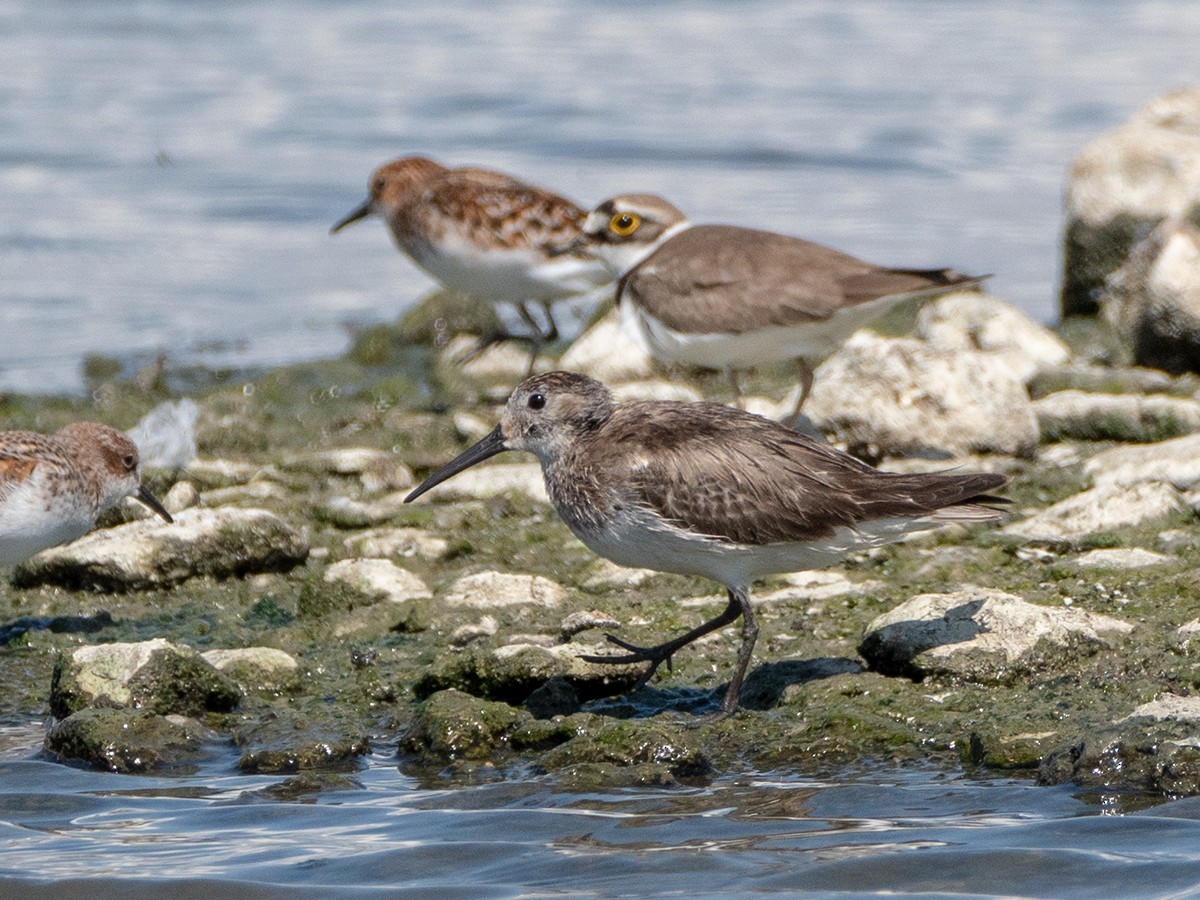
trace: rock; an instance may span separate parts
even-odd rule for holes
[[[1154,99],[1133,114],[1127,122],[1093,140],[1074,158],[1066,187],[1067,224],[1064,245],[1064,270],[1061,304],[1062,315],[1090,315],[1097,311],[1096,294],[1108,275],[1124,263],[1132,247],[1165,218],[1186,216],[1200,205],[1200,88],[1190,87]]]
[[[475,415],[459,410],[453,413],[453,423],[455,431],[460,438],[471,443],[475,443],[491,432],[494,427]]]
[[[536,463],[494,463],[466,470],[431,490],[428,496],[445,501],[463,499],[488,499],[510,492],[520,493],[540,503],[549,504],[540,465]]]
[[[1091,393],[1125,394],[1170,394],[1178,396],[1194,393],[1196,385],[1192,376],[1176,377],[1154,369],[1125,366],[1102,365],[1086,363],[1070,363],[1047,370],[1040,371],[1028,385],[1031,396],[1037,398],[1061,391],[1074,390]]]
[[[1101,298],[1105,316],[1112,324],[1115,332],[1135,363],[1173,373],[1200,372],[1200,229],[1190,223],[1171,219],[1165,221],[1134,247],[1124,265],[1109,277]],[[1200,205],[1195,214],[1200,218]]]
[[[1071,355],[1067,345],[1051,331],[1011,305],[979,291],[963,291],[938,298],[923,305],[918,315],[915,333],[936,349],[949,352],[970,351],[985,351],[993,354],[1007,365],[1017,379],[1026,384],[1041,371],[1051,369],[1065,363]]]
[[[1170,693],[1165,693],[1151,701],[1136,707],[1128,716],[1116,721],[1120,724],[1135,719],[1148,719],[1158,721],[1167,720],[1196,723],[1200,723],[1200,697],[1190,696],[1181,696]]]
[[[173,515],[177,515],[183,511],[197,505],[200,498],[196,487],[192,482],[184,480],[175,483],[162,498],[162,505]]]
[[[420,578],[386,559],[373,559],[353,558],[339,561],[329,566],[323,577],[325,583],[338,585],[370,601],[385,601],[393,603],[401,603],[407,600],[432,597],[432,592]]]
[[[567,680],[559,678],[552,678],[534,690],[526,699],[524,706],[536,719],[549,719],[559,716],[572,715],[579,711],[582,705],[578,693]]]
[[[515,709],[507,704],[489,701],[455,690],[443,690],[429,696],[420,709],[415,719],[400,741],[400,751],[426,754],[446,759],[466,758],[475,759],[488,758],[503,746],[505,736],[523,718],[532,718],[529,713]]]
[[[442,347],[455,335],[466,334],[496,334],[501,328],[497,306],[468,295],[438,287],[423,295],[401,318],[399,324],[399,338],[405,344],[424,344]]]
[[[620,622],[608,614],[592,610],[578,610],[565,617],[560,625],[560,637],[565,642],[580,632],[594,628],[616,628],[620,626]]]
[[[375,526],[385,523],[398,516],[404,509],[404,496],[408,493],[404,491],[385,495],[373,501],[365,502],[345,496],[335,497],[327,503],[314,509],[317,517],[337,527],[347,529],[357,529]]]
[[[426,560],[436,560],[442,558],[449,550],[449,541],[423,529],[400,527],[396,528],[378,528],[359,533],[345,539],[342,544],[347,551],[358,556],[379,558],[394,557],[406,558],[417,557]]]
[[[213,489],[204,492],[199,496],[204,505],[211,507],[242,505],[256,505],[268,500],[284,500],[288,495],[286,488],[276,482],[267,480],[255,480],[245,484]]]
[[[1178,558],[1137,548],[1120,548],[1118,549],[1097,549],[1087,552],[1074,561],[1079,568],[1095,569],[1123,569],[1144,568],[1178,562]]]
[[[487,609],[494,609],[512,606],[556,607],[566,599],[566,592],[563,587],[541,576],[503,573],[495,571],[486,571],[461,577],[452,584],[438,602],[447,607],[473,607]]]
[[[666,380],[644,380],[615,385],[611,392],[617,402],[622,403],[645,400],[662,401],[699,402],[704,398],[697,390],[686,385]]]
[[[1182,508],[1184,500],[1179,491],[1170,485],[1155,481],[1146,481],[1128,485],[1104,484],[1071,496],[1022,520],[1008,524],[999,533],[1034,541],[1057,542],[1075,542],[1089,535],[1137,526],[1164,517]]]
[[[583,701],[621,693],[635,684],[645,668],[644,664],[618,665],[588,663],[581,659],[582,655],[609,655],[613,648],[605,643],[590,644],[568,643],[549,646],[522,643],[493,648],[471,646],[464,652],[439,657],[430,670],[413,688],[417,697],[424,697],[441,690],[453,688],[488,699],[518,704],[524,702],[533,691],[551,679],[560,679],[571,686]]]
[[[215,649],[203,652],[200,656],[218,671],[233,679],[243,692],[260,691],[277,691],[295,680],[299,667],[296,659],[284,651],[270,647],[250,647],[244,648]]]
[[[964,351],[942,352],[916,339],[888,339],[861,330],[818,368],[806,412],[818,426],[852,447],[873,447],[884,455],[912,455],[941,450],[956,455],[972,452],[995,452],[1020,455],[1032,453],[1038,444],[1038,426],[1025,388],[1005,363],[988,353]]]
[[[1085,464],[1084,469],[1096,486],[1111,485],[1130,485],[1148,481],[1161,481],[1184,490],[1200,485],[1200,435],[1190,435],[1143,446],[1119,447],[1096,454]]]
[[[676,778],[703,778],[713,773],[713,766],[701,749],[694,733],[681,727],[655,722],[617,721],[605,725],[593,734],[583,734],[573,738],[542,756],[541,764],[544,769],[551,771],[584,765],[608,765],[623,769],[649,764]]]
[[[260,572],[286,571],[306,561],[309,549],[306,539],[277,516],[265,510],[232,508],[211,509],[195,508],[180,513],[173,524],[148,519],[93,532],[68,545],[44,551],[20,566],[14,573],[14,583],[24,587],[47,584],[71,588],[110,591],[140,590],[175,584],[196,576],[206,575],[220,578]]]
[[[658,574],[654,570],[623,567],[601,557],[590,567],[589,573],[580,585],[586,590],[591,591],[636,587]]]
[[[245,723],[234,730],[234,742],[242,751],[238,764],[239,771],[245,774],[285,774],[306,771],[345,772],[358,770],[362,757],[370,753],[370,740],[357,724],[344,722],[333,707],[318,710],[273,710],[261,718]]]
[[[221,487],[249,482],[257,478],[277,479],[279,473],[271,466],[224,459],[213,459],[195,458],[187,466],[187,474],[203,488]]]
[[[1048,654],[1080,656],[1111,645],[1113,640],[1130,632],[1133,626],[1118,620],[1072,608],[1051,608],[1030,604],[1019,597],[996,590],[972,587],[950,593],[918,595],[870,622],[858,650],[871,666],[882,673],[921,678],[931,675],[946,675],[986,683],[1003,681],[1035,668]]]
[[[161,638],[145,642],[103,644],[79,647],[70,654],[60,657],[55,667],[51,685],[50,710],[54,717],[62,719],[86,707],[135,707],[163,715],[172,713],[198,715],[211,711],[226,712],[236,707],[241,695],[238,686],[189,648],[176,646]]]
[[[1109,440],[1155,442],[1200,430],[1200,404],[1193,400],[1160,395],[1154,396],[1099,394],[1071,390],[1051,394],[1033,402],[1043,441],[1050,442],[1072,439],[1096,441]]]
[[[460,334],[452,338],[438,355],[438,368],[453,373],[470,381],[505,384],[510,388],[525,378],[529,365],[529,349],[524,344],[512,341],[505,341],[494,343],[478,352],[479,339],[471,335]]]
[[[483,616],[478,623],[469,623],[461,625],[452,632],[449,639],[451,646],[460,648],[481,639],[495,635],[498,629],[498,624],[493,616]]]
[[[870,592],[882,586],[880,581],[852,582],[841,572],[825,570],[817,570],[793,573],[783,576],[788,586],[775,591],[756,594],[754,598],[756,604],[777,602],[822,600],[840,596]]]
[[[213,736],[199,722],[179,716],[162,716],[145,710],[90,709],[81,710],[52,725],[44,741],[45,751],[62,760],[83,762],[95,769],[121,774],[149,773],[193,765],[205,756],[204,747]]]
[[[1191,646],[1192,642],[1200,638],[1200,618],[1195,618],[1187,622],[1180,626],[1173,632],[1171,640],[1172,645],[1184,653],[1188,652]]]
[[[311,472],[359,477],[367,491],[396,490],[412,486],[414,482],[413,473],[392,452],[371,448],[357,447],[294,454],[285,459],[285,466]]]
[[[654,370],[653,359],[639,340],[632,339],[621,327],[618,311],[615,307],[578,337],[558,361],[557,368],[588,375],[610,386],[621,383],[649,378]]]
[[[1143,706],[1111,727],[1093,730],[1059,746],[1045,757],[1039,766],[1037,779],[1040,784],[1058,784],[1070,781],[1080,786],[1128,793],[1185,796],[1200,793],[1200,741],[1196,739],[1195,699],[1164,697]]]

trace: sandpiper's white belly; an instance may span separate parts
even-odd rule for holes
[[[448,236],[435,246],[427,244],[404,248],[421,267],[445,286],[482,299],[507,302],[550,301],[586,292],[611,280],[612,276],[599,261],[582,259],[568,255],[549,257],[535,248],[516,250],[483,249],[453,236]]]
[[[648,510],[626,507],[598,530],[573,529],[582,542],[596,553],[622,566],[709,577],[727,586],[745,587],[755,580],[771,574],[811,570],[834,564],[852,552],[890,543],[909,533],[935,527],[939,523],[899,517],[865,522],[856,529],[841,527],[828,537],[812,541],[752,545],[731,543],[691,533],[674,527]]]
[[[85,534],[93,526],[95,511],[77,495],[61,492],[61,482],[50,482],[36,469],[30,478],[9,492],[0,505],[0,565],[7,565],[24,560],[43,549],[71,541]]]
[[[710,368],[749,368],[763,364],[802,358],[813,364],[822,360],[844,343],[854,332],[876,320],[899,302],[919,295],[901,294],[881,298],[872,302],[842,309],[827,319],[786,326],[764,328],[739,334],[681,332],[671,328],[626,298],[620,304],[621,321],[628,332],[636,337],[648,352],[661,362],[686,364]]]

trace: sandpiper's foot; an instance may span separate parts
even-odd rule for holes
[[[454,365],[463,365],[475,359],[496,344],[510,341],[526,343],[530,346],[531,354],[530,358],[529,371],[531,373],[538,353],[545,342],[540,334],[536,335],[521,334],[501,330],[489,333],[481,337],[477,344],[471,349],[453,360]]]
[[[630,664],[642,662],[651,662],[650,666],[639,678],[630,690],[635,691],[646,685],[656,672],[660,665],[666,663],[669,672],[672,667],[672,656],[679,647],[676,640],[651,647],[641,647],[622,640],[611,634],[605,634],[606,639],[611,643],[630,652],[625,655],[604,656],[582,655],[578,659],[595,664]]]

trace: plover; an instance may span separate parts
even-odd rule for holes
[[[986,276],[969,276],[950,269],[906,269],[882,267],[822,245],[776,233],[735,226],[692,224],[680,210],[659,196],[629,193],[605,201],[585,218],[582,237],[569,247],[589,250],[606,263],[618,279],[616,296],[623,324],[658,361],[725,370],[737,395],[736,370],[795,358],[800,368],[801,393],[794,410],[799,411],[811,388],[813,366],[838,348],[853,332],[875,320],[904,299],[930,297],[979,284]]]
[[[992,504],[1005,502],[989,493],[1008,482],[1004,475],[980,473],[899,474],[879,471],[849,455],[763,417],[720,404],[646,401],[617,404],[602,384],[586,376],[560,371],[526,378],[514,391],[495,430],[430,476],[405,499],[409,502],[462,470],[505,450],[531,451],[541,462],[548,495],[561,518],[588,548],[619,565],[710,577],[728,588],[728,606],[719,616],[670,641],[643,648],[608,635],[610,641],[628,653],[584,658],[595,663],[649,663],[641,684],[685,645],[742,617],[743,642],[717,718],[732,714],[759,630],[749,597],[751,582],[765,575],[824,567],[854,551],[890,543],[914,532],[953,522],[974,523],[999,517]]]
[[[583,252],[558,252],[579,237],[585,211],[566,198],[502,173],[474,167],[448,168],[425,157],[413,156],[390,161],[371,173],[368,198],[333,226],[331,234],[372,214],[384,219],[398,248],[444,286],[489,302],[513,304],[531,332],[534,356],[543,343],[557,338],[558,329],[550,308],[554,301],[586,293],[613,280],[610,271],[598,260]],[[547,321],[544,329],[527,307],[530,302],[541,305]]]
[[[137,446],[123,433],[97,422],[72,423],[51,436],[29,431],[0,431],[0,566],[19,562],[44,549],[74,540],[93,528],[98,517],[127,496],[134,496],[169,523],[172,518],[142,482]]]

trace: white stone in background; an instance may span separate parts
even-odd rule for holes
[[[1116,721],[1120,723],[1135,719],[1171,720],[1185,722],[1200,722],[1200,697],[1192,696],[1185,697],[1171,693],[1164,693],[1152,700],[1137,707],[1128,715]]]
[[[177,514],[186,509],[196,506],[201,499],[195,486],[192,482],[184,480],[174,483],[162,498],[162,505],[173,515]]]
[[[775,591],[754,594],[755,603],[766,603],[799,600],[811,601],[867,592],[882,586],[880,581],[853,582],[840,572],[828,570],[819,570],[793,573],[783,577],[789,586]]]
[[[1157,553],[1140,548],[1117,548],[1115,549],[1097,549],[1087,552],[1075,560],[1075,564],[1082,568],[1126,569],[1151,567],[1179,561],[1177,557]]]
[[[1200,403],[1190,399],[1162,395],[1118,394],[1091,393],[1075,390],[1065,390],[1034,400],[1033,405],[1042,435],[1047,439],[1058,440],[1069,438],[1089,440],[1151,440],[1164,434],[1200,431]]]
[[[449,542],[444,538],[422,529],[405,527],[391,528],[375,528],[350,536],[343,541],[344,549],[358,556],[379,558],[396,557],[418,557],[428,560],[434,560],[443,556],[449,548]]]
[[[478,640],[495,635],[498,629],[498,625],[495,619],[489,615],[484,615],[478,623],[470,623],[459,626],[450,634],[449,641],[452,646],[463,647]]]
[[[870,445],[889,455],[909,455],[930,451],[945,451],[957,455],[976,451],[1024,455],[1038,447],[1039,431],[1025,387],[1004,362],[987,353],[967,351],[939,351],[921,340],[884,338],[865,330],[857,333],[816,370],[813,389],[804,411],[821,430],[850,445]]]
[[[558,361],[557,368],[567,371],[580,372],[611,386],[618,383],[646,379],[652,374],[654,368],[652,358],[639,342],[625,332],[620,325],[618,310],[614,308],[577,338]]]
[[[1200,484],[1200,434],[1185,436],[1151,444],[1114,448],[1095,455],[1085,465],[1085,471],[1097,486],[1109,484],[1129,485],[1144,481],[1160,481],[1169,483],[1181,489],[1187,489]]]
[[[589,573],[581,585],[585,588],[591,590],[610,588],[612,589],[637,587],[657,574],[654,570],[635,568],[629,568],[618,565],[606,559],[600,558],[590,568]]]
[[[664,401],[698,402],[704,398],[696,389],[677,382],[651,379],[620,384],[612,387],[612,393],[615,400],[620,403],[644,400]]]
[[[374,448],[356,447],[316,451],[291,455],[283,462],[286,467],[308,471],[346,476],[358,476],[368,491],[395,490],[411,486],[415,481],[410,469],[400,461],[394,453]]]
[[[426,584],[417,576],[386,559],[354,558],[339,561],[329,566],[324,574],[323,579],[326,583],[339,584],[371,600],[401,603],[408,600],[432,597],[432,593]]]
[[[201,657],[220,672],[236,667],[250,667],[269,674],[294,671],[299,667],[296,659],[284,651],[270,647],[252,647],[246,648],[214,649],[201,653]]]
[[[430,490],[428,497],[442,501],[461,499],[488,499],[512,491],[524,494],[537,502],[549,504],[540,464],[515,462],[511,463],[493,463],[465,470]]]
[[[476,336],[461,334],[451,339],[438,355],[438,367],[451,368],[469,380],[483,382],[497,382],[509,385],[509,390],[526,376],[529,363],[529,350],[526,344],[515,341],[502,341],[491,345],[464,362],[459,361],[475,351],[479,343]],[[544,360],[539,359],[536,369],[544,369]]]
[[[323,514],[341,527],[367,527],[379,525],[396,517],[404,508],[404,499],[407,491],[392,493],[371,501],[362,501],[346,496],[333,497],[323,508]]]
[[[1070,355],[1069,348],[1051,331],[1011,305],[992,296],[976,291],[963,291],[925,302],[918,315],[915,333],[939,350],[948,351],[978,350],[993,353],[1007,365],[1018,379],[1027,384],[1038,372],[1065,363]]]
[[[245,484],[213,489],[200,494],[199,499],[207,506],[216,507],[248,503],[253,504],[268,500],[277,500],[286,498],[288,492],[283,486],[275,482],[266,480],[257,480]]]
[[[1105,484],[1069,497],[1022,520],[1010,524],[1001,529],[1001,533],[1030,540],[1049,541],[1075,541],[1092,534],[1135,526],[1166,516],[1183,507],[1183,495],[1169,484],[1151,481],[1129,485]]]
[[[285,571],[306,560],[309,545],[303,536],[274,514],[264,509],[224,507],[219,509],[193,508],[181,512],[170,525],[158,519],[146,519],[111,528],[94,531],[75,542],[41,552],[18,568],[13,578],[22,584],[49,584],[109,590],[134,590],[173,584],[201,574],[222,577],[266,571]]]
[[[486,571],[458,578],[438,601],[445,606],[454,607],[498,608],[523,605],[546,607],[556,607],[566,599],[566,590],[561,586],[541,576]]]
[[[1021,597],[990,589],[970,587],[955,592],[918,595],[875,619],[868,626],[859,650],[873,667],[886,672],[911,667],[925,673],[942,672],[983,680],[1006,677],[1012,665],[1034,660],[1042,642],[1057,646],[1074,648],[1085,654],[1087,644],[1110,646],[1111,641],[1131,632],[1134,626],[1120,620],[1071,608],[1044,607],[1026,602]]]
[[[257,478],[278,478],[279,472],[272,466],[225,459],[213,459],[195,458],[185,467],[189,475],[207,485],[220,484],[228,485],[248,482]]]
[[[453,425],[459,437],[473,443],[483,438],[494,429],[495,423],[489,424],[482,419],[472,414],[457,410],[453,415]]]

